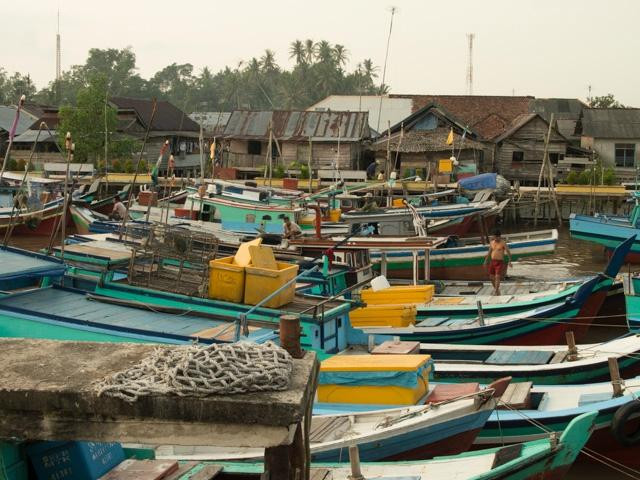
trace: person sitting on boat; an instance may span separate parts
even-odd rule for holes
[[[283,238],[288,239],[295,238],[301,235],[302,233],[301,229],[298,224],[294,222],[287,216],[283,217],[284,225],[284,231]]]
[[[109,217],[110,218],[114,220],[120,220],[124,219],[127,214],[127,210],[125,205],[120,201],[118,200],[119,201],[115,201],[113,209]]]
[[[500,230],[495,230],[493,238],[490,242],[488,252],[484,264],[488,266],[488,273],[493,286],[495,295],[500,295],[500,284],[502,276],[511,264],[511,254],[506,241],[502,239]],[[505,263],[505,254],[508,258],[508,262]]]

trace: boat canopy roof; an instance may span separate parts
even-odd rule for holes
[[[58,277],[64,275],[66,267],[60,260],[40,254],[11,247],[2,247],[0,250],[0,281],[5,282],[20,279],[34,279],[46,277]]]

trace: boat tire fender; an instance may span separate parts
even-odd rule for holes
[[[640,414],[640,400],[634,400],[618,408],[613,417],[611,425],[612,433],[614,437],[621,445],[626,447],[640,445],[640,426],[630,433],[627,433],[625,427],[632,416],[636,414]]]

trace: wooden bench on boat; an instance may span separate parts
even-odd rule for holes
[[[306,352],[302,359],[295,360],[289,389],[281,392],[265,392],[236,395],[217,395],[201,398],[161,395],[142,397],[133,403],[106,396],[97,396],[93,384],[107,376],[131,367],[158,348],[167,349],[184,347],[118,343],[72,342],[26,339],[0,339],[0,369],[4,372],[0,379],[0,440],[18,439],[31,440],[79,440],[105,442],[116,441],[129,443],[191,445],[206,445],[265,448],[265,470],[270,472],[270,479],[309,479],[309,436],[311,412],[319,365],[314,352]]]

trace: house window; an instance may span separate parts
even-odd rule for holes
[[[250,140],[247,144],[247,152],[248,154],[257,155],[261,155],[262,145],[260,141],[256,141]]]
[[[631,167],[631,168],[635,166],[635,144],[615,144],[615,162],[616,166],[621,167]]]
[[[512,162],[523,162],[524,160],[524,152],[522,151],[513,151],[512,154]]]

